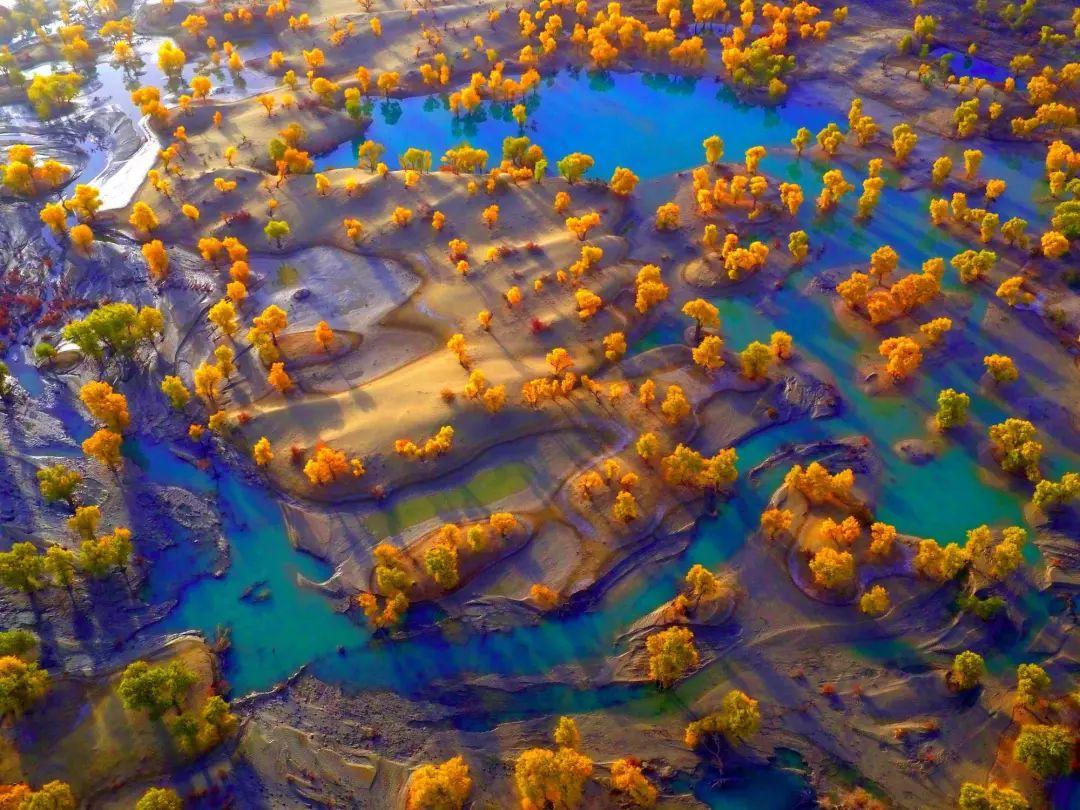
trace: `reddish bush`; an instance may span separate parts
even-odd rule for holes
[[[245,209],[240,209],[230,212],[224,212],[222,215],[223,222],[227,225],[241,225],[246,224],[251,221],[252,217],[251,213]]]

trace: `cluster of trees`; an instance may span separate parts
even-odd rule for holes
[[[467,399],[478,401],[492,414],[500,412],[506,404],[507,399],[505,384],[489,385],[486,377],[480,369],[473,369],[468,353],[468,347],[464,335],[456,332],[447,342],[446,347],[456,358],[463,369],[469,371],[469,377],[462,393]],[[426,456],[443,452],[434,444],[428,449],[426,443],[424,448],[416,447],[420,457],[425,457],[425,448],[431,451]],[[488,317],[479,319],[482,325],[490,325],[490,312],[485,311]],[[443,395],[448,402],[453,400],[453,391],[448,389]],[[404,455],[412,454],[412,448],[407,448],[409,452]]]
[[[958,807],[962,810],[1027,810],[1029,804],[1022,794],[1012,788],[1000,786],[991,783],[984,786],[969,782],[963,784],[958,799]]]
[[[151,344],[162,335],[164,328],[163,316],[157,308],[146,306],[137,308],[131,304],[123,302],[103,304],[88,313],[85,318],[72,321],[63,328],[63,338],[75,344],[84,355],[100,363],[116,358],[126,360],[132,358],[140,347]]]
[[[660,470],[664,481],[673,486],[688,487],[708,492],[715,492],[729,486],[737,480],[738,473],[735,465],[738,459],[736,451],[732,448],[722,449],[710,458],[706,458],[696,451],[681,443],[668,455],[660,458]],[[654,434],[643,434],[638,440],[636,447],[638,453],[647,461],[655,457],[657,453]]]
[[[207,318],[213,328],[220,331],[227,341],[232,341],[240,328],[238,308],[247,297],[247,287],[250,277],[247,246],[234,236],[220,238],[208,236],[198,239],[198,249],[204,260],[214,266],[226,263],[230,280],[226,285],[226,296],[208,309]],[[205,361],[194,369],[192,379],[195,393],[206,402],[210,411],[206,424],[216,432],[223,432],[232,426],[232,417],[220,407],[220,388],[236,370],[236,351],[230,342],[223,342],[214,348],[213,362]],[[278,337],[288,325],[288,314],[277,305],[270,305],[254,317],[246,336],[262,362],[269,367],[266,380],[283,394],[295,385],[280,359]],[[304,470],[313,483],[326,483],[342,471],[331,451],[320,452],[318,447],[315,455]],[[180,377],[166,374],[161,383],[161,389],[175,409],[183,411],[191,400],[191,391]],[[152,276],[162,278],[168,273],[168,256],[161,241],[153,240],[143,245],[143,253]],[[334,339],[333,329],[324,320],[316,326],[312,337],[323,352],[328,351]],[[252,450],[257,463],[263,466],[274,457],[266,437]],[[364,475],[363,463],[353,458],[346,467],[356,476]],[[188,433],[197,441],[202,435],[204,426],[194,423]],[[197,220],[197,210],[188,214]]]
[[[408,592],[413,584],[403,552],[388,543],[382,542],[372,550],[376,563],[373,571],[377,593],[363,592],[357,596],[357,602],[371,626],[376,629],[392,627],[403,619],[409,605]]]
[[[199,709],[184,710],[184,701],[191,688],[197,681],[197,677],[182,661],[175,659],[166,663],[154,664],[141,660],[128,664],[117,685],[117,694],[125,708],[130,711],[145,712],[151,720],[157,721],[171,714],[166,724],[180,748],[190,754],[203,752],[218,744],[235,730],[238,720],[229,710],[228,703],[218,695],[210,695]]]
[[[0,584],[30,596],[46,587],[64,588],[74,600],[73,590],[76,576],[80,574],[97,579],[105,578],[118,571],[130,588],[127,574],[135,551],[131,530],[117,526],[108,534],[98,534],[101,513],[98,506],[78,506],[66,524],[80,544],[75,552],[58,543],[50,543],[42,553],[32,542],[16,542],[8,551],[0,552]]]
[[[439,764],[426,764],[419,767],[411,773],[407,787],[406,804],[407,810],[461,810],[473,789],[469,766],[460,755]]]
[[[574,489],[583,504],[594,505],[598,494],[602,491],[612,495],[612,514],[615,519],[627,523],[637,519],[639,512],[638,503],[632,491],[639,486],[640,476],[631,470],[624,473],[620,462],[615,458],[608,458],[602,466],[602,471],[590,470],[581,474],[574,483]]]
[[[1003,580],[1010,576],[1023,562],[1022,551],[1027,541],[1027,531],[1020,526],[1010,526],[1001,530],[999,539],[995,541],[994,532],[985,523],[968,531],[964,551],[968,559],[983,573],[995,580]],[[932,564],[929,569],[934,572],[936,566]],[[936,554],[931,553],[931,560],[936,559]],[[920,567],[918,555],[915,564]]]
[[[412,460],[426,460],[438,457],[447,453],[453,448],[454,430],[452,426],[444,425],[433,435],[419,444],[409,439],[397,439],[394,444],[394,451],[405,458]]]
[[[514,780],[522,810],[541,810],[547,807],[565,808],[569,810],[583,806],[585,788],[594,771],[594,762],[581,751],[582,738],[573,719],[564,715],[558,720],[553,736],[556,749],[531,748],[522,752],[515,761]],[[610,788],[633,807],[653,807],[660,793],[644,774],[640,761],[632,758],[624,758],[614,761],[610,768]]]
[[[954,86],[959,97],[969,89],[973,91],[973,98],[961,102],[954,112],[953,119],[958,137],[967,138],[975,133],[979,124],[981,102],[990,83],[986,78],[958,75],[952,70],[953,54],[944,54],[934,65],[928,62],[930,43],[937,31],[938,19],[931,15],[917,15],[913,25],[913,32],[902,37],[898,44],[900,53],[909,53],[919,44],[919,79],[929,88],[936,73],[945,87]],[[1010,119],[1010,128],[1015,136],[1027,136],[1041,126],[1059,129],[1076,123],[1076,108],[1057,96],[1060,90],[1075,84],[1080,71],[1075,63],[1067,63],[1059,69],[1047,64],[1028,81],[1026,100],[1035,113],[1030,119],[1020,115]],[[1018,53],[1010,60],[1009,67],[1013,74],[993,88],[998,99],[1007,100],[1016,93],[1017,79],[1022,73],[1034,71],[1036,58],[1030,53]],[[1001,6],[997,16],[1015,30],[1024,27],[1030,20],[1037,6],[1034,0],[1028,0],[1021,4],[1012,3]],[[1060,47],[1068,43],[1067,35],[1056,32],[1052,25],[1044,25],[1039,32],[1039,45],[1048,48]],[[994,100],[987,107],[987,119],[992,122],[1000,118],[1004,110],[1003,101]],[[975,9],[980,16],[986,16],[988,9],[988,0],[976,0]],[[975,55],[978,47],[973,43],[968,46],[968,55]]]
[[[38,665],[39,645],[38,636],[26,630],[16,629],[0,632],[0,720],[18,719],[46,695],[51,683],[48,672]]]
[[[487,523],[473,523],[463,527],[448,523],[439,529],[434,540],[424,552],[422,562],[424,570],[439,587],[446,591],[454,590],[460,583],[460,554],[479,554],[487,549],[492,535],[504,538],[519,527],[519,522],[510,512],[497,512],[490,515]],[[375,564],[373,571],[374,591],[359,594],[356,601],[373,628],[380,629],[394,626],[402,620],[409,606],[409,595],[415,583],[411,573],[412,565],[402,550],[384,541],[373,549]]]
[[[1015,216],[1003,222],[1000,215],[985,208],[969,206],[967,193],[958,191],[949,198],[941,197],[931,199],[929,207],[931,222],[938,227],[950,222],[956,226],[977,228],[980,243],[989,244],[999,235],[1007,245],[1024,250],[1029,249],[1028,220]],[[1048,230],[1039,237],[1038,246],[1043,255],[1051,259],[1060,258],[1070,251],[1070,242],[1079,236],[1076,191],[1077,179],[1069,180],[1066,170],[1071,154],[1069,147],[1059,141],[1049,145],[1047,153],[1047,173],[1052,197],[1057,198],[1068,189],[1074,196],[1057,204]],[[966,284],[981,278],[997,263],[997,253],[984,248],[978,251],[968,250],[955,257],[952,262]],[[1030,302],[1032,296],[1021,292],[1022,277],[1014,276],[999,287],[998,296],[1011,305]],[[980,150],[966,150],[964,154],[965,178],[969,183],[974,181],[983,156]],[[950,157],[943,156],[935,161],[931,178],[940,186],[952,173],[953,163]],[[993,177],[984,184],[983,197],[991,204],[1005,191],[1006,182]]]
[[[816,7],[800,4],[790,9],[762,8],[764,35],[751,34],[758,11],[745,5],[733,31],[722,39],[723,63],[734,81],[783,95],[783,77],[795,66],[788,38],[824,39],[831,26]],[[668,0],[659,1],[656,10],[670,27],[655,31],[614,6],[598,13],[591,28],[577,22],[568,39],[587,48],[598,66],[612,65],[622,51],[639,49],[690,66],[704,60],[704,45],[698,36],[675,41],[683,10]],[[932,260],[919,272],[891,281],[899,259],[887,245],[872,255],[869,273],[856,273],[836,288],[847,304],[880,325],[931,302],[939,293],[944,261]],[[522,755],[515,773],[524,808],[553,802],[575,807],[592,770],[571,720],[556,731],[557,750],[534,749]],[[650,465],[657,461],[667,483],[713,491],[736,480],[734,449],[722,450],[710,459],[682,444],[663,457],[654,433],[639,438],[637,452]],[[401,552],[384,544],[375,550],[377,594],[362,594],[359,602],[375,627],[399,622],[408,605],[409,573]],[[461,807],[472,789],[468,765],[458,757],[440,765],[426,765],[413,773],[408,792],[409,807]],[[693,175],[698,208],[707,216],[716,204],[739,205],[746,193],[755,212],[769,182],[755,171],[765,151],[758,146],[746,153],[746,173],[704,184],[709,173]],[[674,626],[647,639],[650,674],[662,687],[670,686],[700,661],[691,630]],[[854,558],[848,550],[863,533],[858,521],[827,522],[822,531],[838,548],[822,548],[809,564],[819,586],[842,587],[854,579]],[[744,740],[761,723],[756,701],[735,690],[725,697],[720,711],[688,726],[687,743],[694,746],[709,733]],[[479,550],[487,538],[448,524],[423,558],[424,571],[445,590],[459,585],[459,549]],[[149,668],[125,674],[131,698],[156,717],[179,707],[178,694],[186,690],[184,674]],[[1041,447],[1031,431],[1007,423],[991,428],[991,439],[1006,471],[1022,471],[1035,481]],[[469,112],[485,97],[515,99],[527,92],[540,77],[531,68],[518,83],[503,76],[501,63],[487,76],[477,72],[466,89],[451,96],[452,109]],[[283,393],[293,386],[277,350],[277,335],[288,325],[285,313],[273,306],[258,317],[248,337],[270,369],[267,380]],[[579,384],[599,398],[600,383],[573,374],[568,353],[557,349],[549,357],[554,376],[524,383],[522,397],[528,406],[569,393]],[[813,464],[793,469],[785,481],[817,504],[847,502],[853,481],[850,470],[833,475]],[[581,496],[589,501],[600,488],[618,489],[612,509],[617,520],[637,519],[636,473],[617,474],[588,471],[577,481]],[[715,307],[699,298],[682,309],[696,324],[694,362],[708,371],[723,366],[723,339],[703,332],[720,326]],[[523,64],[530,65],[552,51],[564,34],[561,17],[546,8],[535,16],[522,12]],[[708,226],[702,242],[718,251],[732,279],[763,267],[770,249],[759,241],[742,248],[735,233],[720,242],[715,226]],[[101,381],[85,385],[81,397],[92,415],[117,437],[131,421],[123,395]],[[877,138],[879,125],[853,101],[847,135],[833,123],[817,134],[817,144],[828,159],[850,138],[863,147]],[[233,281],[209,318],[229,339],[238,330],[237,311],[246,296],[246,248],[243,258],[233,258]],[[304,132],[294,123],[268,146],[282,183],[289,174],[311,172],[311,157],[299,147]],[[312,484],[326,484],[345,474],[363,475],[362,462],[321,445],[303,467]],[[740,356],[743,375],[754,379],[791,354],[791,337],[778,331],[769,345],[754,341]],[[539,180],[548,164],[541,150],[521,137],[504,142],[502,168]],[[234,360],[231,346],[195,371],[194,390],[213,407]],[[612,783],[643,807],[655,800],[655,791],[632,760],[621,760],[612,767]],[[974,558],[926,540],[916,560],[926,574],[942,578]],[[914,338],[900,336],[881,343],[893,377],[908,376],[921,361],[921,348]],[[394,450],[409,459],[428,459],[451,450],[454,430],[448,425],[422,443],[400,438]],[[636,307],[642,315],[669,296],[658,267],[643,268],[635,284]],[[471,369],[464,393],[497,413],[505,404],[505,386],[490,386],[479,369]],[[952,217],[978,224],[982,241],[988,243],[1000,225],[994,213],[970,208],[960,193],[951,200]],[[697,565],[688,574],[684,604],[715,598],[724,583]],[[486,168],[488,153],[464,145],[446,152],[441,163],[456,172],[479,173]],[[318,48],[304,52],[312,92],[326,105],[334,104],[340,86],[315,74],[325,60]],[[113,339],[131,340],[130,328],[98,335],[94,327],[80,322],[79,334],[99,359],[120,350]],[[940,395],[937,423],[943,430],[964,422],[968,396],[949,389]],[[963,253],[952,260],[966,282],[984,276],[997,258],[990,250]],[[831,211],[853,187],[837,168],[826,173],[818,208]],[[1060,482],[1040,482],[1035,502],[1049,506],[1075,497],[1080,487],[1068,476]],[[220,732],[217,720],[179,716],[172,725],[177,738],[193,745],[209,729]],[[692,408],[680,386],[671,385],[658,410],[674,426],[686,419]],[[880,200],[880,160],[874,160],[864,185],[858,215],[868,217]],[[407,187],[431,167],[431,153],[413,148],[400,158]],[[579,181],[594,164],[592,157],[576,152],[557,162],[557,170],[570,184]],[[50,499],[73,503],[78,481],[60,471],[47,474]],[[142,249],[152,276],[161,279],[168,273],[168,256],[161,241],[151,240]],[[987,552],[993,570],[1005,571],[1022,545],[1007,537]],[[908,125],[899,125],[892,132],[896,163],[906,161],[919,139]],[[174,42],[165,42],[157,55],[162,71],[178,74],[187,57]],[[574,294],[581,320],[593,318],[605,303],[596,293],[578,287]],[[184,409],[191,395],[179,377],[165,377],[161,389],[177,409]],[[146,235],[158,226],[155,211],[141,201],[132,210],[131,225]],[[861,596],[860,608],[875,616],[888,608],[888,593],[877,585]],[[427,84],[447,85],[450,72],[445,56],[438,54],[422,73]],[[582,240],[601,221],[598,211],[567,218],[567,227]],[[761,526],[774,537],[791,527],[791,513],[768,509]],[[731,16],[722,3],[701,2],[691,10],[698,23]],[[639,178],[619,167],[608,184],[615,195],[632,194]],[[871,552],[890,549],[896,530],[883,523],[871,527]],[[676,203],[656,209],[657,229],[677,229],[683,215]],[[360,155],[371,171],[387,172],[380,145],[368,141]],[[626,351],[625,334],[612,332],[603,342],[608,361],[617,362]],[[779,196],[793,217],[802,203],[802,188],[784,183]],[[57,232],[66,230],[65,210],[54,205],[42,210],[42,220]],[[455,238],[449,245],[451,259],[463,274],[468,271],[468,245]],[[368,92],[371,76],[362,68],[356,70],[360,88],[346,91],[346,110]],[[286,220],[269,219],[264,234],[279,246],[291,230]],[[569,274],[579,278],[600,260],[588,244]],[[999,287],[998,296],[1012,305],[1026,299],[1022,286],[1013,281]],[[961,136],[971,131],[979,104],[962,106],[957,118]],[[1017,219],[999,227],[1006,240],[1021,244],[1026,223]],[[952,680],[958,684],[970,682],[974,665],[958,656]],[[952,324],[938,318],[920,329],[933,344]],[[264,436],[251,449],[260,467],[275,457]],[[267,95],[259,99],[268,115],[296,101]],[[196,39],[207,23],[204,16],[191,14],[182,26]],[[447,345],[466,369],[469,363],[463,334]],[[791,235],[791,253],[797,260],[808,251],[805,232]],[[150,114],[168,115],[152,91],[139,95]],[[647,409],[655,397],[655,385],[646,380],[639,388],[638,401]],[[705,142],[707,160],[717,163],[724,147],[716,137]],[[1059,205],[1057,232],[1068,232],[1075,213]],[[385,73],[375,84],[385,94],[395,91],[400,77]],[[919,18],[915,30],[922,40],[933,36],[934,18]],[[209,93],[209,80],[197,75],[190,85],[195,100]],[[489,229],[498,226],[499,206],[491,205],[481,215]],[[392,218],[402,228],[413,218],[410,209],[398,208]],[[1061,256],[1060,240],[1043,238],[1044,253]],[[317,193],[327,196],[332,188],[326,175],[315,175]],[[324,323],[315,338],[326,351],[333,333]],[[81,49],[79,31],[65,37],[73,56]],[[509,307],[519,305],[522,293],[516,286],[505,295]],[[992,179],[985,188],[991,202],[1004,188]],[[305,14],[288,21],[297,31],[310,27]],[[977,171],[977,157],[964,155],[970,180]],[[344,225],[353,241],[363,232],[362,223]],[[814,136],[807,131],[794,139],[799,152]],[[209,262],[220,252],[209,239],[203,253]],[[218,178],[221,194],[231,193],[236,182]],[[199,209],[185,203],[183,214],[196,223]],[[227,46],[231,67],[243,66],[239,56]],[[933,172],[940,183],[951,170],[942,165]],[[431,224],[439,231],[446,218],[436,211]],[[288,70],[284,84],[295,90],[296,74]],[[1003,362],[987,362],[996,379]],[[93,216],[89,194],[81,210]],[[937,200],[931,209],[937,220],[943,211]],[[847,8],[839,8],[833,21],[843,21]],[[351,21],[338,38],[354,35]],[[382,28],[374,18],[371,31],[378,37]],[[513,115],[523,122],[525,107]],[[529,40],[538,31],[536,51]]]
[[[718,736],[723,738],[730,744],[734,745],[752,737],[760,729],[761,716],[758,702],[740,690],[734,689],[727,692],[722,699],[719,710],[692,722],[686,727],[684,740],[687,746],[696,748],[712,738]]]
[[[165,664],[153,665],[142,660],[128,664],[117,686],[117,693],[126,709],[133,711],[145,711],[152,720],[158,720],[171,709],[177,714],[182,712],[182,700],[196,680],[196,676],[182,662],[175,660]]]
[[[1080,498],[1080,473],[1074,472],[1064,473],[1058,481],[1044,478],[1037,483],[1033,495],[1033,503],[1042,510],[1053,510]]]
[[[794,465],[785,477],[785,488],[800,492],[812,506],[837,508],[846,515],[840,522],[831,517],[825,517],[815,525],[815,536],[821,542],[807,541],[803,548],[807,556],[808,568],[817,587],[834,591],[848,590],[855,582],[856,560],[853,551],[864,535],[864,527],[860,519],[850,513],[854,505],[852,493],[854,475],[849,468],[833,474],[816,460],[806,467]],[[890,524],[878,521],[870,524],[865,554],[871,561],[880,562],[887,560],[893,553],[898,530]],[[789,534],[794,521],[794,512],[778,507],[768,507],[760,515],[761,531],[765,538],[774,541]],[[888,591],[882,585],[874,585],[861,594],[858,603],[861,611],[871,616],[879,616],[887,612],[891,605]]]
[[[582,802],[586,783],[593,774],[594,766],[591,759],[579,751],[581,740],[575,723],[571,718],[561,717],[553,736],[558,749],[531,748],[521,752],[515,764],[514,777],[515,785],[520,796],[522,810],[539,810],[549,805],[571,808],[579,807]]]
[[[784,485],[799,490],[812,504],[819,505],[831,503],[843,505],[849,504],[854,483],[854,473],[848,468],[832,475],[820,462],[815,461],[810,463],[805,469],[801,465],[795,464],[785,476]]]
[[[1022,564],[1022,553],[1027,534],[1023,528],[1015,526],[1005,528],[996,542],[989,526],[983,525],[968,531],[965,545],[953,542],[943,546],[931,538],[919,541],[913,562],[916,572],[923,577],[937,581],[946,581],[955,578],[971,564],[993,580],[1004,580]],[[849,516],[840,523],[826,517],[819,526],[819,534],[832,544],[818,549],[808,565],[818,586],[830,589],[845,588],[855,579],[855,557],[848,551],[862,535],[862,528],[855,516]],[[891,555],[897,533],[895,527],[880,522],[871,525],[868,551],[871,558],[881,560]],[[767,537],[774,538],[791,527],[792,517],[789,511],[774,508],[765,510],[761,517],[762,528]],[[803,478],[805,488],[800,488],[814,503],[823,504],[832,501],[831,482],[827,481],[828,472],[814,471],[819,484],[809,486],[805,481],[805,473],[796,473],[791,483]],[[888,592],[881,586],[875,586],[861,596],[860,609],[872,615],[879,615],[889,610]],[[839,486],[843,497],[847,498],[851,488],[845,482]]]
[[[83,452],[111,470],[117,470],[121,464],[121,449],[122,435],[130,423],[126,398],[122,393],[115,391],[109,383],[102,381],[91,381],[84,384],[80,390],[80,398],[90,415],[101,424],[100,428],[82,443]]]
[[[1005,527],[997,540],[990,526],[982,525],[969,530],[964,545],[954,542],[943,545],[932,539],[919,540],[913,560],[914,570],[921,576],[935,581],[944,582],[955,578],[971,566],[993,581],[1005,580],[1022,565],[1027,532],[1020,526]],[[851,550],[863,535],[863,526],[855,516],[850,514],[839,522],[827,516],[817,524],[816,533],[824,542],[812,547],[809,569],[817,586],[831,590],[847,589],[855,581],[856,561]],[[815,506],[829,505],[850,508],[854,478],[849,469],[832,476],[820,463],[814,462],[805,470],[797,464],[788,474],[785,485],[797,489]],[[870,527],[867,552],[871,560],[883,561],[893,554],[897,533],[895,526],[875,521]],[[775,539],[788,532],[795,518],[790,510],[770,506],[761,514],[761,530],[768,539]],[[883,586],[875,585],[860,595],[859,606],[864,613],[878,617],[890,608],[889,594]]]
[[[739,23],[728,36],[721,37],[721,59],[732,80],[743,86],[765,88],[772,98],[783,96],[788,88],[782,77],[795,68],[795,56],[785,52],[792,32],[797,33],[800,39],[825,40],[834,23],[842,23],[847,17],[847,6],[840,6],[835,9],[832,20],[817,19],[821,9],[810,4],[800,3],[793,7],[789,17],[780,7],[764,6],[761,13],[769,22],[762,25],[764,33],[751,39],[751,28],[756,16],[753,8],[745,5],[739,19]],[[710,20],[722,11],[728,16],[723,3],[704,3],[696,15],[704,15],[704,21]]]
[[[0,807],[13,808],[20,810],[75,810],[78,805],[69,785],[57,779],[41,786],[39,790],[33,790],[25,783],[10,785],[0,785]]]
[[[35,75],[26,88],[26,97],[40,119],[48,119],[70,106],[82,85],[83,78],[80,74],[72,72],[62,73],[52,72]]]
[[[647,637],[646,642],[649,675],[662,688],[668,688],[699,664],[700,658],[694,639],[694,633],[687,627],[675,626],[657,632]]]
[[[303,472],[312,485],[326,485],[349,473],[355,478],[362,477],[366,472],[363,462],[359,458],[347,459],[345,453],[320,443],[316,446],[314,455],[304,464]],[[264,466],[274,457],[267,439],[263,437],[253,446],[253,456],[257,464]]]
[[[1036,723],[1024,723],[1013,747],[1013,758],[1040,779],[1048,779],[1067,774],[1072,767],[1074,750],[1077,740],[1075,730],[1063,725]],[[1029,805],[1022,795],[1013,789],[991,784],[984,786],[966,782],[962,787],[958,805],[965,810],[984,810],[988,808],[1025,808]],[[1051,680],[1043,668],[1036,664],[1020,664],[1017,669],[1017,702],[1031,709],[1039,705],[1051,685]],[[957,690],[968,690],[978,687],[987,668],[981,655],[968,650],[957,654],[946,676],[950,686]]]
[[[5,188],[16,195],[24,197],[32,197],[60,186],[70,177],[71,168],[53,159],[37,162],[35,149],[31,146],[23,144],[13,144],[7,148],[7,163],[0,163],[0,177]]]
[[[424,554],[424,567],[429,576],[443,589],[448,591],[457,587],[460,581],[459,564],[459,552],[475,554],[481,553],[488,548],[491,532],[502,539],[519,526],[517,519],[510,513],[501,512],[490,515],[487,523],[475,523],[462,527],[447,523],[440,529],[436,540]]]
[[[869,273],[853,272],[848,278],[837,285],[836,290],[848,307],[865,314],[875,326],[888,323],[934,300],[940,292],[940,285],[944,270],[944,261],[938,257],[925,261],[921,273],[911,273],[890,284],[890,277],[899,263],[899,256],[889,245],[876,249],[871,257]]]

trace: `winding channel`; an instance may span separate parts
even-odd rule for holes
[[[791,333],[799,351],[830,369],[843,406],[835,418],[779,426],[738,443],[740,478],[734,499],[715,517],[702,519],[685,554],[651,567],[586,612],[504,632],[451,638],[439,632],[397,642],[382,641],[334,610],[317,591],[297,585],[297,574],[320,582],[332,573],[326,565],[292,548],[273,496],[217,460],[208,472],[181,461],[168,446],[137,436],[128,451],[152,482],[186,488],[216,501],[230,546],[230,564],[223,576],[201,580],[184,591],[175,610],[153,632],[201,631],[211,638],[221,625],[232,631],[226,673],[236,695],[268,689],[306,665],[316,676],[355,688],[387,687],[418,694],[436,682],[452,682],[467,674],[539,675],[563,663],[596,661],[614,652],[614,640],[630,623],[672,597],[689,563],[718,566],[735,554],[757,526],[758,514],[783,474],[774,468],[751,483],[744,474],[787,443],[860,435],[868,437],[884,462],[877,515],[907,533],[958,541],[974,523],[1023,523],[1022,495],[985,483],[978,458],[962,444],[951,444],[921,467],[905,461],[892,447],[900,439],[925,436],[924,418],[942,387],[978,392],[984,354],[993,352],[979,328],[988,293],[951,282],[948,291],[967,298],[969,306],[958,327],[968,344],[961,356],[923,368],[917,385],[906,397],[868,396],[857,382],[862,349],[836,323],[827,295],[802,293],[810,279],[830,268],[864,264],[875,247],[890,243],[900,252],[902,268],[915,268],[932,255],[948,257],[970,247],[927,225],[928,189],[905,191],[891,176],[876,217],[866,226],[853,223],[854,194],[827,224],[814,226],[814,246],[823,248],[780,289],[755,302],[717,295],[725,337],[739,347],[781,328]],[[812,86],[796,87],[786,105],[770,110],[744,105],[716,83],[637,74],[596,75],[565,71],[545,81],[531,102],[529,136],[554,157],[579,149],[597,157],[593,176],[606,178],[617,164],[631,168],[646,181],[643,192],[664,199],[665,177],[701,163],[701,139],[715,132],[725,138],[729,157],[759,143],[770,149],[762,171],[817,193],[825,166],[792,157],[787,141],[801,125],[814,131],[847,115]],[[505,106],[492,104],[468,120],[455,120],[440,97],[373,103],[367,136],[386,144],[392,156],[413,145],[440,152],[464,139],[497,155],[504,137],[517,132]],[[660,711],[680,698],[626,685],[593,690],[548,685],[506,696],[475,714],[492,722],[548,711],[580,711],[603,705],[624,705],[628,711]],[[1047,213],[1039,149],[1015,148],[1005,156],[988,148],[982,174],[1009,182],[997,210],[1042,221]],[[121,166],[109,160],[105,169],[118,201],[145,176],[157,147],[150,140]],[[682,325],[661,322],[633,348],[638,352],[680,340]],[[171,566],[183,565],[183,548],[155,562],[149,588],[167,592]],[[995,401],[977,395],[972,397],[973,420],[983,427],[1008,415]],[[355,140],[318,159],[318,168],[355,165]],[[112,96],[123,77],[99,67],[103,87]],[[42,385],[33,370],[13,368],[26,388]],[[240,598],[256,583],[270,595],[263,601]],[[898,120],[868,104],[886,132]],[[798,219],[808,233],[815,213],[809,203]],[[946,141],[927,148],[958,155],[962,148]],[[1060,475],[1071,459],[1051,458],[1050,472]],[[72,422],[71,435],[80,439],[89,429]]]

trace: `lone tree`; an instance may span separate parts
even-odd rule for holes
[[[1017,738],[1014,748],[1014,758],[1035,774],[1043,778],[1068,774],[1076,741],[1076,735],[1069,728],[1059,725],[1048,725],[1032,724],[1024,727]]]
[[[581,806],[586,781],[593,775],[593,760],[564,742],[581,742],[575,727],[569,718],[561,718],[555,736],[557,751],[535,747],[522,752],[515,763],[514,779],[523,810],[550,806],[570,810]]]
[[[962,690],[972,689],[979,685],[985,670],[984,658],[974,651],[966,650],[955,656],[950,673],[952,685],[956,688]]]
[[[694,635],[690,629],[683,627],[672,627],[649,636],[646,641],[646,647],[649,657],[649,675],[663,688],[669,687],[682,677],[687,671],[699,663],[699,655],[694,642]]]
[[[76,503],[75,493],[83,478],[80,473],[61,464],[57,464],[40,469],[36,473],[41,494],[46,503],[62,500],[74,511]]]
[[[984,787],[977,784],[968,782],[962,785],[958,799],[958,807],[962,810],[1020,810],[1027,810],[1029,805],[1026,799],[1017,791],[1007,787],[990,784]]]
[[[28,662],[36,662],[38,655],[39,640],[37,635],[30,631],[23,629],[13,629],[5,631],[0,631],[0,657],[14,656]]]
[[[284,220],[271,220],[264,226],[264,233],[268,241],[273,241],[279,250],[283,248],[283,240],[291,234],[291,229],[289,223]]]
[[[689,747],[694,748],[710,736],[721,735],[732,744],[748,739],[756,733],[760,726],[761,717],[758,701],[750,697],[740,690],[730,690],[722,700],[720,710],[690,723],[686,728],[684,740]]]
[[[77,803],[69,785],[58,780],[54,780],[45,784],[38,790],[27,793],[18,806],[21,810],[75,810]]]
[[[970,397],[965,393],[956,391],[950,387],[941,391],[938,396],[938,408],[935,418],[936,425],[941,430],[946,430],[964,424],[967,420]]]
[[[10,551],[0,552],[0,583],[9,588],[31,594],[43,587],[44,561],[36,546],[29,542],[13,543]]]
[[[694,344],[700,343],[704,328],[719,328],[720,322],[718,309],[705,299],[697,298],[686,303],[681,310],[685,316],[695,321]]]
[[[14,655],[0,656],[0,721],[10,716],[17,719],[35,703],[43,697],[49,688],[50,680],[48,673],[36,664]]]
[[[440,764],[426,764],[419,767],[413,772],[409,780],[406,804],[407,810],[461,810],[473,787],[468,765],[461,756],[456,756]]]
[[[52,544],[46,550],[44,561],[44,568],[53,586],[65,588],[74,605],[74,593],[73,589],[76,571],[76,556],[74,552],[57,544]]]
[[[1049,676],[1043,668],[1037,664],[1031,663],[1021,663],[1017,669],[1017,700],[1027,706],[1034,706],[1040,695],[1046,692],[1051,687],[1051,681]]]
[[[136,803],[135,810],[182,810],[183,802],[179,795],[173,789],[156,787],[148,790],[143,795]]]
[[[654,807],[658,796],[658,791],[643,774],[640,763],[632,758],[623,758],[612,763],[610,771],[612,789],[625,795],[630,804],[637,807]]]

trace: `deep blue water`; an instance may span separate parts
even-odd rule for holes
[[[1003,83],[1011,74],[1007,68],[957,50],[943,46],[939,46],[932,49],[929,54],[932,59],[937,60],[946,55],[952,55],[951,72],[957,76],[969,76],[973,78],[981,78],[994,83]],[[1023,82],[1017,79],[1018,88],[1023,86]]]

